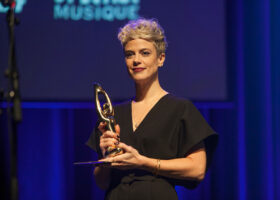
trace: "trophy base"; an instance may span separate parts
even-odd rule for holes
[[[72,164],[77,165],[86,165],[101,166],[107,166],[111,164],[111,162],[101,161],[88,161],[84,162],[75,162]]]
[[[111,162],[105,161],[87,161],[83,162],[75,162],[72,164],[77,165],[85,165],[102,166],[110,166],[111,164]],[[110,147],[107,149],[105,157],[107,158],[110,157],[115,157],[115,156],[123,154],[123,149],[120,148],[115,146],[116,147]]]
[[[123,150],[122,149],[117,147],[113,148],[109,147],[106,152],[105,155],[105,157],[114,157],[118,155],[123,154]]]

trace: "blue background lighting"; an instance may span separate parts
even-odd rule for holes
[[[229,1],[216,0],[224,5],[224,54],[223,58],[225,62],[224,86],[227,97],[222,99],[205,98],[201,100],[193,98],[195,104],[214,129],[220,134],[219,143],[213,162],[203,182],[195,190],[188,190],[182,187],[176,187],[180,200],[186,199],[197,200],[244,200],[248,199],[265,200],[273,200],[280,199],[280,144],[280,55],[280,0],[265,0],[247,1],[243,0]],[[96,120],[94,105],[90,100],[76,101],[76,99],[66,98],[67,101],[49,101],[44,92],[38,94],[34,94],[42,99],[27,99],[22,103],[23,109],[23,122],[19,125],[18,134],[18,172],[20,200],[40,199],[47,200],[102,199],[105,193],[96,186],[92,172],[92,166],[74,166],[73,162],[78,161],[97,160],[96,154],[87,147],[85,143],[95,124]],[[0,116],[0,147],[1,163],[0,178],[4,186],[0,188],[0,199],[8,199],[9,183],[9,137],[7,128],[6,103],[0,103],[5,113]],[[192,18],[185,3],[181,8],[185,13],[163,13],[155,18],[172,21],[172,17],[178,15],[184,22],[186,16]],[[0,48],[0,66],[2,71],[7,54],[4,48],[5,42]],[[31,85],[37,83],[33,80],[29,82],[24,75],[34,73],[27,67],[19,69],[23,72],[21,77]],[[33,6],[37,5],[35,1],[28,0],[23,8],[23,12],[27,11]],[[164,9],[172,8],[176,4],[169,1],[161,1]],[[171,81],[181,84],[175,77],[160,80],[167,86]],[[36,62],[40,63],[40,59],[46,56],[44,49],[40,49],[38,57],[34,58]],[[202,12],[195,11],[191,14],[198,15],[202,22],[207,23]],[[33,26],[23,21],[19,29],[23,32],[28,27]],[[46,58],[63,63],[59,58],[59,54]],[[55,75],[46,77],[47,81],[57,83]],[[205,65],[201,76],[213,71]],[[53,22],[58,26],[74,22],[65,21]],[[52,29],[52,38],[60,37],[56,29]],[[178,52],[178,59],[185,61],[184,52]],[[0,14],[0,27],[4,27],[4,15]],[[108,85],[118,85],[107,77],[105,81]],[[63,49],[70,46],[58,46],[56,50],[64,54]],[[1,28],[0,37],[4,42],[5,30]],[[148,6],[150,1],[141,0],[141,10],[143,5]],[[80,94],[76,88],[70,87],[72,94]],[[122,98],[113,97],[115,103],[130,97]],[[37,70],[43,72],[48,69],[37,65]],[[81,81],[74,76],[69,79],[75,83]],[[91,82],[86,90],[92,95]],[[74,24],[75,28],[80,28],[87,21],[80,24]],[[170,54],[176,54],[178,50],[170,48]],[[36,42],[40,37],[37,32],[33,37]],[[19,59],[19,66],[28,64]],[[167,26],[168,22],[164,27],[167,31],[174,28]],[[35,21],[34,24],[44,24],[45,21]],[[171,38],[176,36],[177,29],[171,34]],[[149,9],[153,10],[157,5],[151,4]],[[22,40],[17,37],[17,44],[21,45]],[[103,45],[108,46],[116,44],[109,42]],[[87,30],[80,29],[82,36]],[[32,51],[39,50],[29,45]],[[116,22],[116,28],[123,23]],[[17,53],[22,57],[22,53],[19,49]],[[185,30],[194,28],[189,25]],[[65,40],[72,39],[70,34]],[[183,85],[178,91],[184,91]],[[119,45],[115,48],[121,52]],[[196,9],[204,7],[197,5]],[[196,54],[198,59],[201,54]]]

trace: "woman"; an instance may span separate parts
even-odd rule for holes
[[[156,199],[167,200],[178,199],[174,186],[178,184],[188,187],[194,187],[204,178],[207,166],[209,165],[211,155],[216,145],[217,136],[190,101],[178,98],[170,94],[160,86],[158,75],[158,69],[163,66],[165,60],[166,40],[163,30],[155,20],[140,19],[135,21],[130,22],[120,29],[118,37],[122,44],[125,56],[125,61],[129,75],[134,80],[136,94],[134,100],[115,107],[115,117],[118,124],[116,127],[116,134],[105,129],[105,125],[102,121],[91,136],[87,144],[98,152],[100,158],[105,161],[111,162],[111,166],[99,166],[94,169],[94,173],[97,185],[101,188],[106,190],[106,199],[114,200],[121,199]],[[118,144],[118,146],[124,150],[123,154],[112,157],[104,158],[106,149],[114,144]],[[121,143],[118,141],[119,135]]]

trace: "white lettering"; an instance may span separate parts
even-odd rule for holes
[[[90,4],[91,0],[79,0],[79,2],[81,5],[85,5]]]
[[[126,18],[127,14],[127,8],[126,7],[122,7],[118,6],[119,7],[115,7],[114,12],[116,19],[120,20],[124,20]]]
[[[98,21],[101,19],[102,15],[102,11],[101,7],[96,7],[95,12],[95,17],[97,18],[94,18]]]
[[[92,0],[92,3],[95,5],[100,5],[101,4],[101,0]]]
[[[132,1],[136,2],[141,0],[77,0],[78,4],[73,3],[75,0],[54,0],[57,4],[54,5],[54,19],[58,19],[71,20],[75,21],[82,20],[89,21],[94,20],[98,21],[103,20],[107,21],[122,20],[129,19],[129,20],[138,18],[139,5],[135,4],[132,4]]]
[[[55,5],[54,8],[54,19],[58,19],[63,18],[66,20],[69,19],[69,6],[67,5],[62,6],[58,4],[59,5]]]
[[[113,21],[114,17],[113,7],[111,6],[105,6],[104,8],[103,6],[102,14],[103,18],[108,21]]]
[[[83,15],[83,7],[81,6],[77,6],[73,5],[72,4],[70,13],[71,19],[76,21],[81,19]]]
[[[66,0],[54,0],[54,3],[62,3]]]
[[[134,6],[132,6],[132,5],[128,7],[128,12],[127,10],[128,16],[127,18],[131,20],[138,18],[138,11],[140,7],[136,5]]]
[[[86,6],[84,9],[84,14],[83,19],[89,21],[93,20],[94,18],[94,16],[93,7],[89,6]]]
[[[103,4],[104,5],[108,5],[110,2],[110,0],[102,0]]]

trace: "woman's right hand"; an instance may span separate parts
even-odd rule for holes
[[[119,125],[115,125],[115,129],[116,133],[113,132],[106,129],[106,122],[101,122],[98,127],[98,128],[102,133],[102,135],[100,137],[100,148],[103,156],[105,159],[105,154],[108,147],[113,146],[114,146],[118,145],[119,141],[120,129]]]

